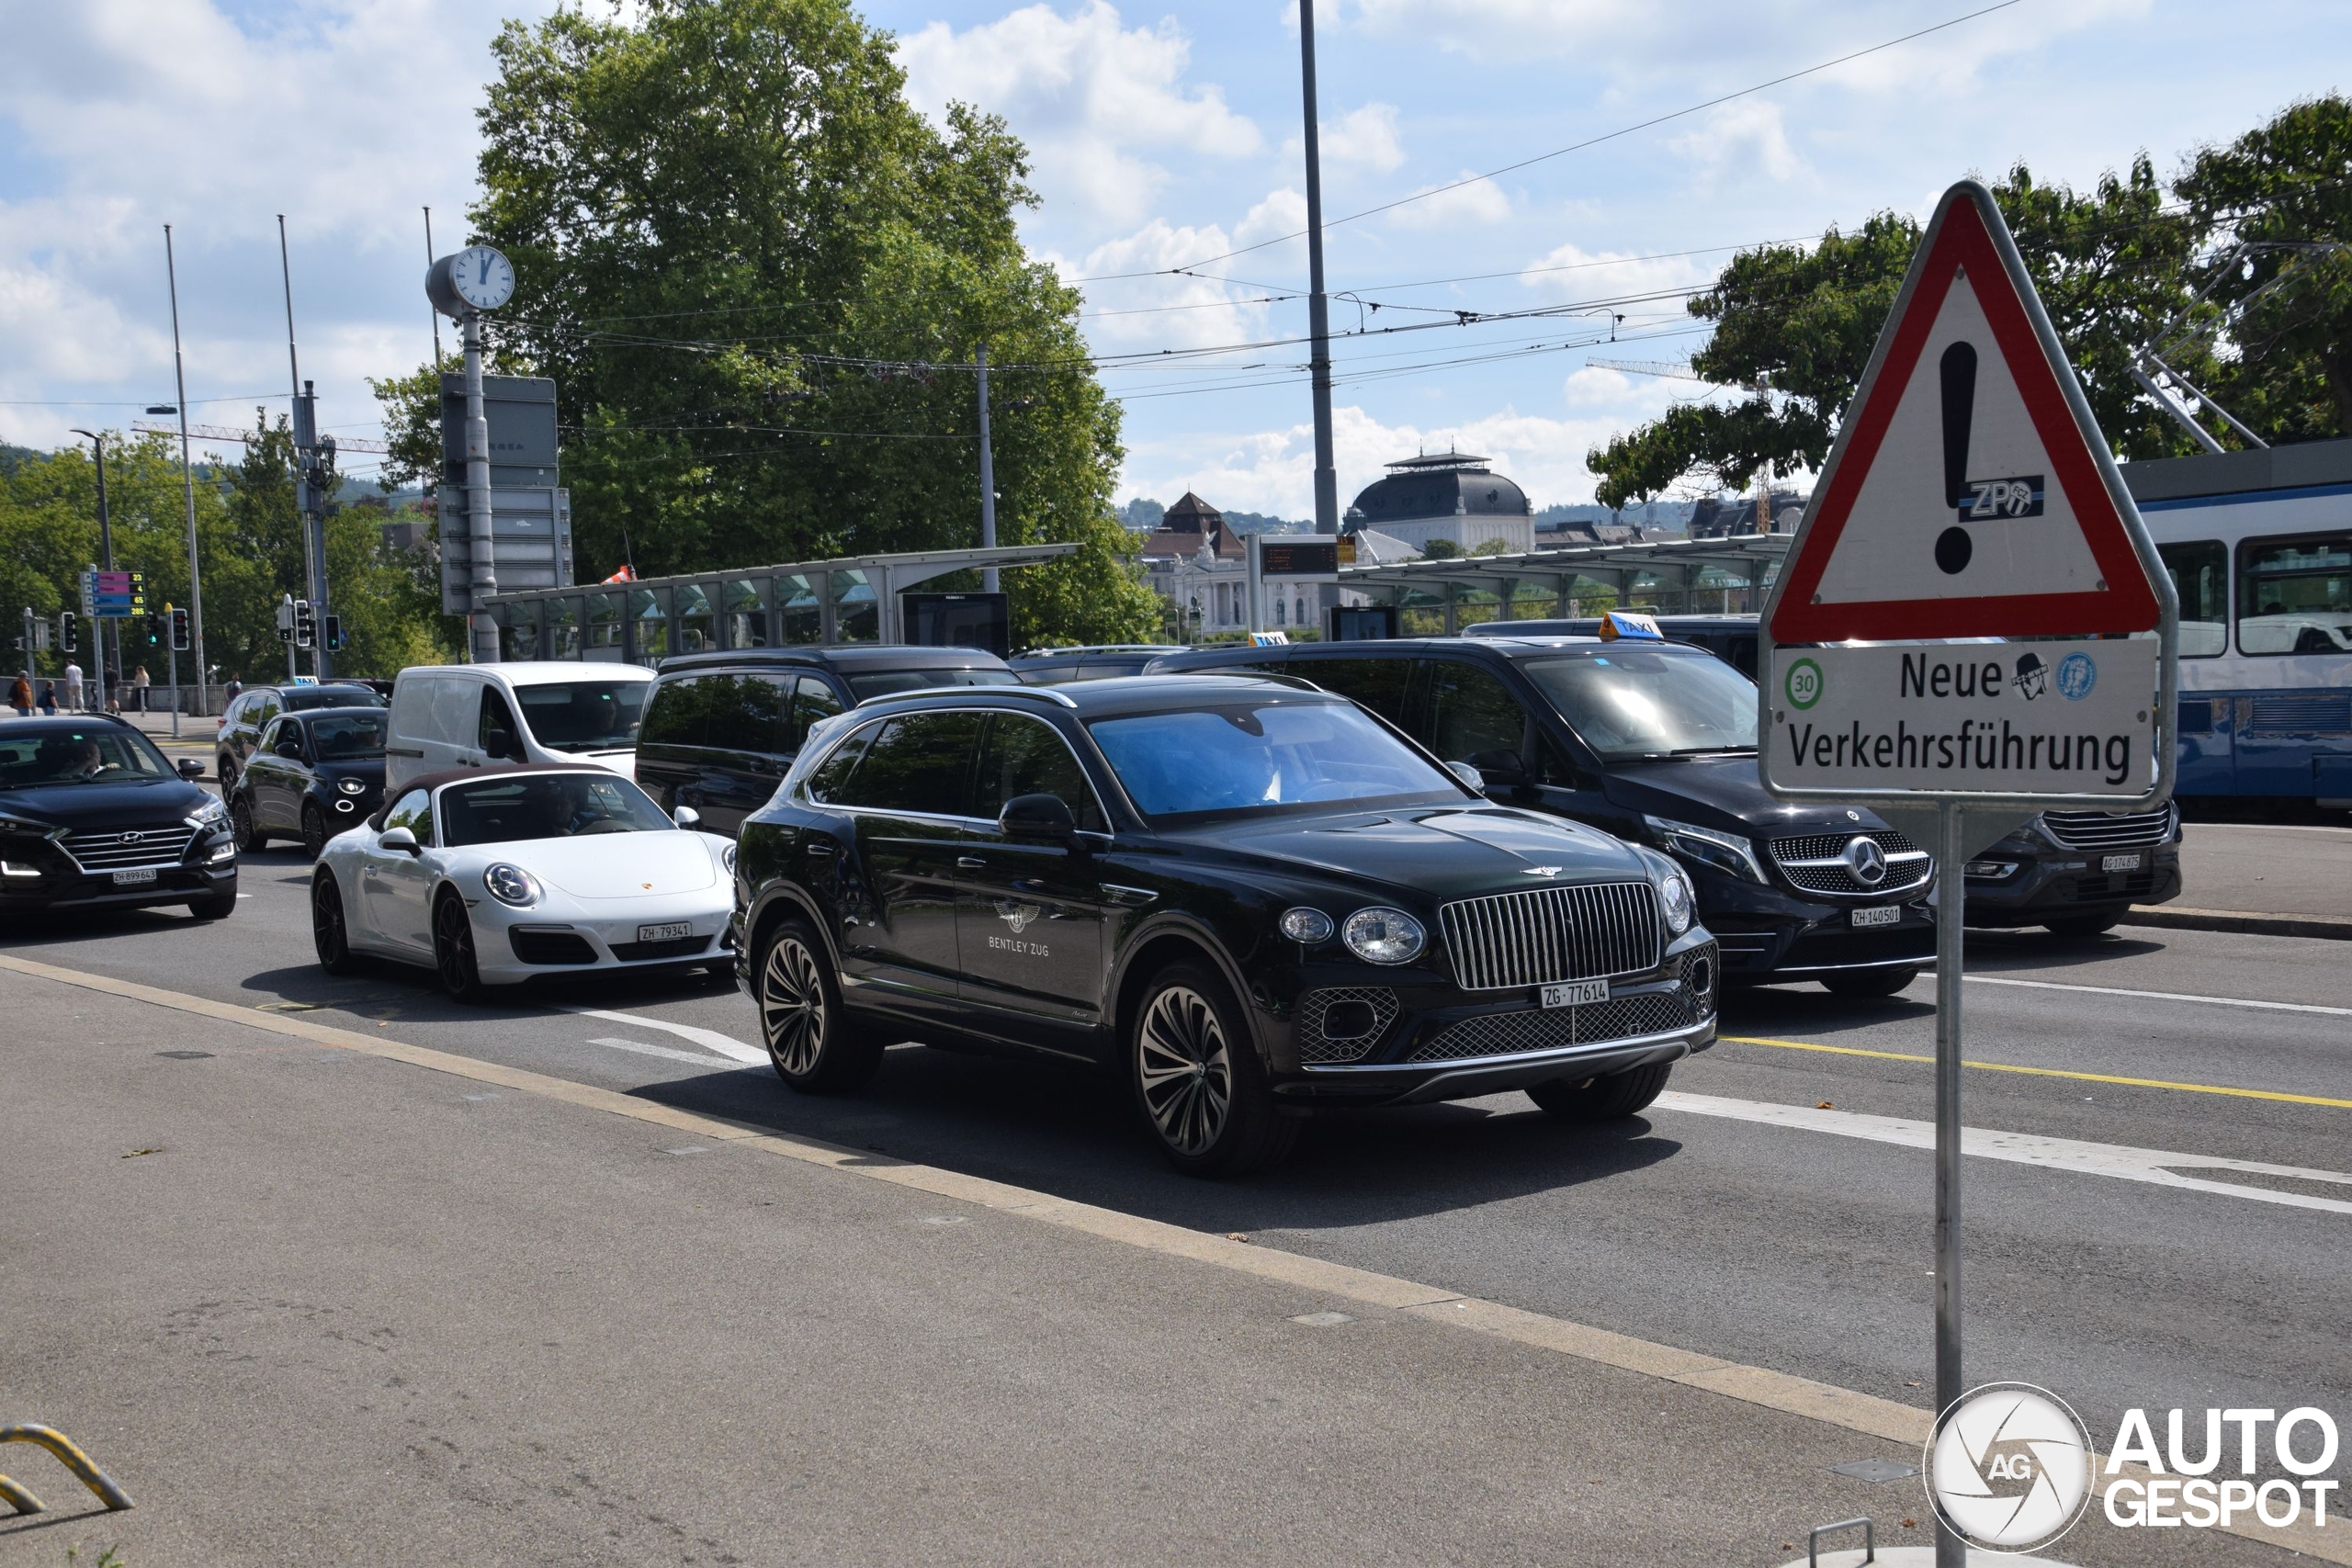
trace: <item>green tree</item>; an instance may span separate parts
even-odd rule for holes
[[[1817,468],[1826,458],[1921,236],[1917,224],[1899,214],[1881,212],[1851,233],[1832,230],[1812,246],[1767,246],[1735,256],[1710,289],[1689,301],[1690,315],[1715,323],[1713,336],[1690,362],[1699,378],[1753,393],[1739,403],[1684,403],[1588,455],[1601,503],[1615,506],[1657,495],[1690,475],[1732,488]],[[2087,194],[2038,182],[2022,163],[1992,187],[2104,433],[2128,457],[2164,456],[2188,449],[2189,438],[2146,401],[2129,374],[2133,355],[2190,301],[2188,265],[2202,230],[2192,216],[2166,209],[2161,186],[2143,154],[2126,175],[2109,174]]]
[[[2273,441],[2352,434],[2352,100],[2332,95],[2291,105],[2267,124],[2223,146],[2197,152],[2174,184],[2200,223],[2211,226],[2221,241],[2199,277],[2213,299],[2232,314],[2228,334],[2238,354],[2213,389],[2226,408]]]
[[[565,8],[534,27],[510,22],[495,43],[474,229],[516,262],[519,294],[491,325],[499,365],[556,378],[581,576],[596,578],[628,558],[644,576],[842,554],[973,546],[978,536],[976,355],[985,343],[991,361],[1000,539],[1083,541],[1075,562],[1006,575],[1023,635],[1148,636],[1156,617],[1122,551],[1102,529],[1120,455],[1117,408],[1102,395],[1077,326],[1078,295],[1021,248],[1016,212],[1033,203],[1023,150],[999,120],[957,105],[936,129],[906,104],[888,35],[866,27],[843,0],[648,0],[633,20],[602,20]],[[429,372],[379,384],[399,457],[419,468],[431,460]]]

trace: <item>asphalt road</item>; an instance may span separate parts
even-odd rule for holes
[[[576,986],[483,1010],[449,1005],[422,970],[329,978],[312,962],[300,852],[275,848],[248,858],[239,915],[210,926],[165,910],[11,934],[8,952],[254,1008],[303,1007],[321,1021],[898,1156],[1208,1231],[1225,1233],[1917,1405],[1929,1403],[1931,1306],[1930,1156],[1906,1124],[1932,1119],[1932,980],[1884,1003],[1842,1000],[1804,987],[1733,997],[1721,1045],[1677,1071],[1669,1100],[1629,1126],[1600,1132],[1558,1128],[1520,1097],[1318,1119],[1285,1168],[1248,1182],[1204,1185],[1167,1172],[1136,1128],[1122,1086],[1077,1069],[979,1060],[910,1045],[894,1049],[869,1091],[839,1100],[793,1096],[758,1058],[751,1005],[725,983]],[[2106,1434],[2128,1406],[2352,1407],[2352,1346],[2342,1330],[2352,1274],[2352,987],[2338,942],[2131,928],[2090,944],[2064,945],[2041,932],[1970,935],[1966,1056],[1964,1121],[2009,1143],[1965,1164],[1969,1379],[2018,1378],[2057,1390]]]
[[[2191,908],[2258,913],[2343,917],[2352,912],[2345,893],[2352,884],[2352,829],[2337,813],[2334,822],[2284,823],[2230,823],[2190,821],[2184,825],[2183,850],[2184,893],[2178,903]]]

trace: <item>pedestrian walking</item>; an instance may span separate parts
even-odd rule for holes
[[[226,684],[224,695],[226,701],[232,702],[241,694],[243,690],[242,682],[233,673]]]
[[[39,705],[44,715],[54,716],[58,710],[54,682],[44,682],[41,686]]]
[[[19,717],[29,716],[34,701],[32,682],[28,671],[23,671],[15,678],[10,689],[9,701]]]
[[[67,712],[82,712],[84,696],[84,673],[77,662],[68,661],[63,671],[63,690],[59,697]]]
[[[137,709],[142,715],[148,712],[149,689],[151,685],[151,676],[143,664],[135,669],[132,678],[132,684]]]
[[[114,668],[108,668],[104,674],[103,711],[109,715],[118,715],[121,712],[119,691],[119,676]]]

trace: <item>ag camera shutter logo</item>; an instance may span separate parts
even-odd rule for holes
[[[2074,1411],[2049,1391],[2027,1383],[2005,1382],[1983,1385],[1958,1399],[1940,1417],[1928,1446],[1925,1466],[1931,1501],[1941,1521],[1972,1546],[1999,1552],[2024,1552],[2044,1546],[2066,1533],[2081,1518],[2092,1496],[2091,1445],[2087,1430]]]

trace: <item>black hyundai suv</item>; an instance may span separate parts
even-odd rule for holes
[[[57,909],[184,904],[199,919],[219,919],[233,912],[237,900],[237,861],[228,814],[221,803],[192,781],[202,773],[202,762],[189,758],[174,766],[141,731],[119,717],[87,716],[10,720],[0,728],[0,915],[21,916]]]
[[[1289,681],[1149,677],[918,695],[876,703],[821,726],[774,801],[746,820],[739,845],[736,929],[742,976],[778,1074],[803,1090],[847,1089],[873,1073],[883,1043],[910,1037],[1116,1066],[1171,1163],[1192,1174],[1227,1175],[1280,1158],[1305,1108],[1443,1100],[1522,1088],[1548,1112],[1578,1121],[1634,1114],[1660,1093],[1672,1063],[1714,1040],[1715,946],[1695,918],[1687,876],[1666,856],[1548,816],[1499,807],[1387,725],[1348,702]]]
[[[1019,680],[995,654],[976,649],[864,644],[751,649],[676,657],[663,661],[648,700],[637,743],[634,777],[668,811],[691,807],[705,830],[732,835],[747,815],[773,795],[812,724],[871,699],[922,687],[1018,684]]]
[[[1815,980],[1838,995],[1887,996],[1901,991],[1933,957],[1932,861],[1924,850],[1865,808],[1781,803],[1763,790],[1755,747],[1756,689],[1751,680],[1704,649],[1667,641],[1480,637],[1193,650],[1155,662],[1154,671],[1223,669],[1285,672],[1351,698],[1396,725],[1442,758],[1475,766],[1493,799],[1562,815],[1675,855],[1695,877],[1701,915],[1720,943],[1726,985]]]

